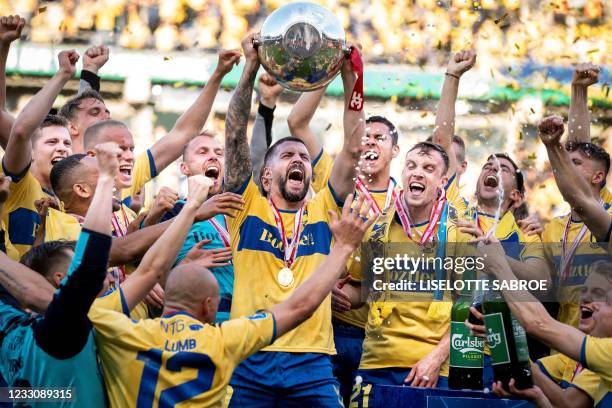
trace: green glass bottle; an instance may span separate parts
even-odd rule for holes
[[[464,323],[467,318],[471,323],[482,324],[477,318],[470,313],[470,305],[479,308],[482,297],[479,291],[465,289],[458,295],[451,311],[451,321],[450,362],[448,383],[450,389],[459,389],[482,390],[483,384],[484,339],[471,335],[469,329]]]
[[[487,343],[490,349],[495,381],[501,381],[507,391],[510,379],[514,377],[516,388],[521,389],[533,387],[531,368],[526,334],[523,328],[510,311],[500,292],[490,290],[486,295],[483,307],[487,337]]]

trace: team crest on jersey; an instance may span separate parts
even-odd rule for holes
[[[259,320],[264,319],[268,317],[268,314],[264,312],[261,312],[247,317],[247,319],[252,320]]]

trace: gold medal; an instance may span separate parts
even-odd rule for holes
[[[289,287],[293,285],[294,281],[294,277],[293,273],[291,269],[287,267],[286,267],[284,268],[283,268],[278,272],[277,277],[279,284],[283,287]]]

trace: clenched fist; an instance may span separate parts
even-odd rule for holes
[[[447,72],[460,77],[463,74],[469,70],[473,67],[476,61],[476,53],[472,50],[462,50],[464,51],[457,52],[450,60],[447,67]]]
[[[563,119],[558,116],[551,116],[546,118],[541,121],[538,127],[539,135],[542,141],[546,145],[551,145],[558,144],[562,135],[564,132],[564,126]]]

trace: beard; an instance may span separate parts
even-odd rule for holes
[[[309,178],[304,179],[304,187],[298,194],[290,192],[286,189],[287,180],[287,176],[281,176],[280,183],[280,192],[283,198],[290,202],[298,202],[303,200],[307,195],[310,182]]]

